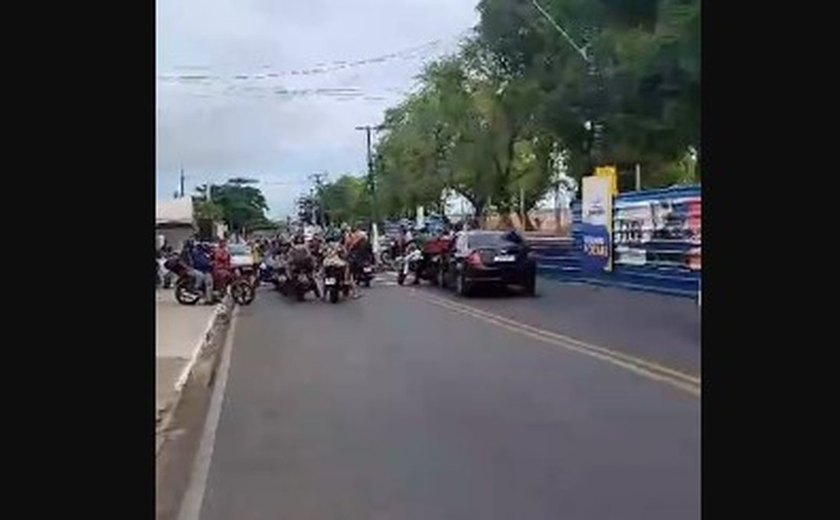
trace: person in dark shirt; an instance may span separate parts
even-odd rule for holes
[[[192,265],[199,283],[203,282],[205,289],[205,304],[209,305],[214,303],[213,292],[213,281],[212,272],[213,266],[210,254],[206,251],[204,247],[199,246],[192,249]]]

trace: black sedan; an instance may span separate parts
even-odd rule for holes
[[[438,283],[445,287],[454,287],[459,295],[468,296],[477,285],[517,285],[523,287],[527,295],[535,295],[536,269],[536,262],[523,238],[517,232],[475,230],[457,233],[450,249],[445,256]]]

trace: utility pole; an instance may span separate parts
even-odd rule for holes
[[[371,225],[372,245],[375,260],[378,264],[379,258],[379,244],[378,221],[379,215],[378,211],[377,192],[375,182],[372,146],[371,132],[375,130],[380,130],[382,126],[373,127],[368,125],[354,127],[357,130],[364,131],[366,136],[367,171],[368,183],[371,191],[372,203],[372,221]]]
[[[180,185],[179,183],[180,189],[179,188],[180,193],[180,198],[183,198],[185,194],[185,177],[184,173],[183,166],[181,166],[180,173]]]
[[[313,180],[315,184],[315,188],[317,197],[313,200],[317,200],[318,212],[320,220],[315,223],[322,226],[325,225],[324,213],[324,209],[322,197],[323,179],[326,179],[328,173],[316,173],[309,176],[310,180]]]
[[[381,127],[375,127],[368,125],[354,127],[356,130],[365,131],[366,137],[367,166],[368,170],[367,174],[368,178],[368,182],[370,187],[373,201],[373,218],[375,224],[378,220],[378,215],[377,192],[375,184],[374,170],[372,148],[371,132],[377,130],[381,129]]]

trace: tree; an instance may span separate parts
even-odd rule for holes
[[[481,18],[474,37],[466,42],[457,53],[429,64],[420,76],[420,90],[386,113],[383,136],[377,147],[376,177],[380,204],[387,216],[406,216],[417,206],[440,208],[444,192],[453,191],[468,199],[480,217],[490,206],[504,215],[523,207],[528,210],[556,183],[553,179],[551,155],[562,151],[565,171],[578,180],[594,168],[592,120],[601,121],[606,129],[606,156],[612,163],[643,163],[643,185],[652,186],[699,176],[700,0],[539,0],[554,20],[561,20],[574,42],[573,46],[541,16],[530,0],[481,0],[478,7]],[[690,149],[694,161],[690,173],[684,159]],[[590,74],[590,61],[598,75]]]
[[[243,232],[255,225],[262,225],[269,221],[264,214],[269,209],[261,189],[248,185],[257,182],[250,179],[234,178],[221,185],[209,185],[210,194],[207,196],[208,185],[195,188],[199,196],[194,198],[197,205],[196,209],[208,218],[218,219],[220,213],[222,218],[232,232]]]
[[[324,184],[319,194],[325,212],[327,223],[336,225],[345,222],[349,223],[361,221],[369,222],[372,218],[372,199],[367,182],[364,178],[350,175],[343,175],[333,182]]]
[[[597,108],[605,124],[608,145],[607,156],[614,162],[663,164],[679,160],[690,146],[699,152],[700,36],[700,0],[539,0],[545,9],[569,31],[574,40],[583,45],[588,35],[588,55],[596,57],[606,95],[601,106],[595,104],[592,79],[586,75],[586,63],[565,39],[541,17],[529,0],[482,0],[479,5],[481,19],[477,33],[482,46],[491,51],[513,81],[537,81],[543,108],[537,124],[556,137],[570,153],[569,162],[572,173],[577,178],[591,171],[589,138],[583,126]]]

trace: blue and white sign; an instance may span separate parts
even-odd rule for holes
[[[582,221],[583,253],[581,267],[583,271],[591,273],[600,273],[612,271],[612,247],[611,238],[612,216],[612,189],[611,178],[591,176],[583,178]]]

